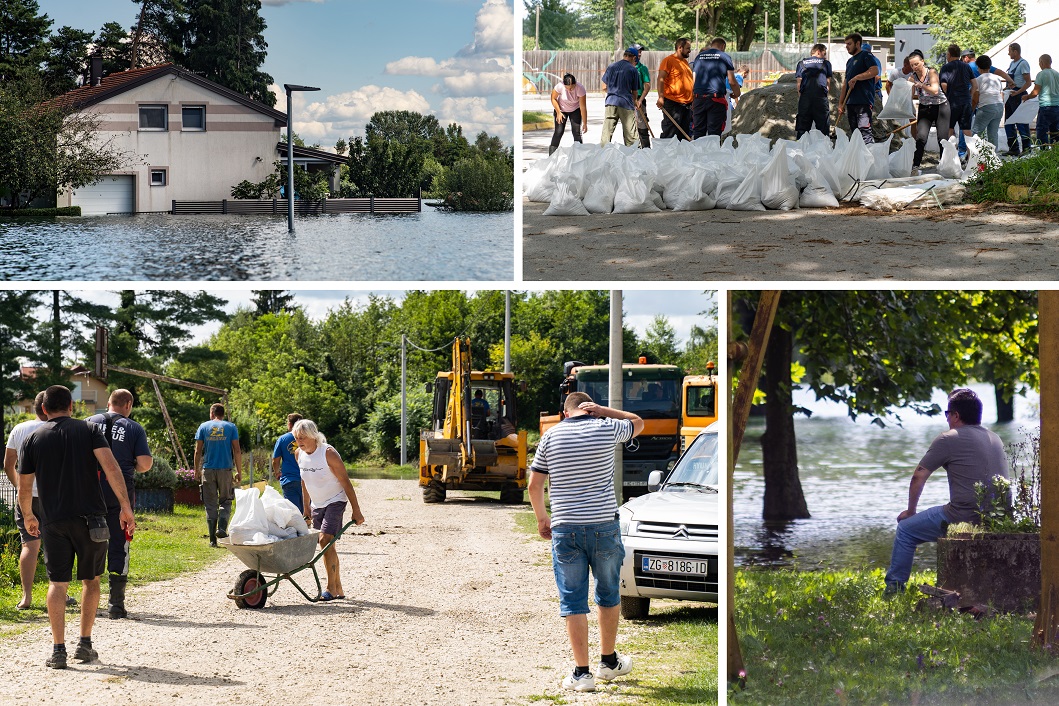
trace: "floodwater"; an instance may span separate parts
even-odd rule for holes
[[[948,428],[942,415],[926,418],[911,412],[901,412],[903,425],[889,424],[883,429],[871,424],[867,417],[853,422],[845,414],[845,406],[814,402],[810,393],[795,394],[795,403],[815,410],[811,418],[796,417],[795,423],[801,483],[812,518],[777,524],[765,523],[761,517],[764,487],[761,465],[760,437],[764,429],[764,419],[750,419],[735,474],[733,493],[736,564],[773,567],[792,566],[802,569],[887,568],[899,513],[906,508],[910,476],[933,438]],[[1008,444],[1021,439],[1024,433],[1039,425],[1035,396],[1016,399],[1016,422],[1000,425],[988,423],[997,418],[991,386],[971,385],[983,400],[985,426],[998,434]],[[929,478],[918,505],[920,510],[948,502],[948,486],[944,469],[939,469]],[[933,569],[936,565],[935,544],[925,544],[916,551],[916,569]],[[938,392],[933,400],[944,408],[945,394]]]
[[[148,214],[55,219],[25,223],[0,222],[0,280],[331,280],[394,281],[453,280],[502,281],[514,278],[513,213],[479,214],[439,212],[426,205],[422,213],[389,215],[343,214],[295,217],[295,234],[288,233],[286,216]]]

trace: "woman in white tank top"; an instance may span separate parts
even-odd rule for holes
[[[334,448],[326,443],[326,439],[312,421],[302,419],[291,429],[299,449],[294,454],[300,470],[306,509],[311,509],[311,517],[306,517],[315,529],[320,529],[319,542],[321,548],[329,544],[342,527],[342,521],[347,499],[351,508],[353,521],[358,525],[363,524],[364,520],[356,495],[340,456]],[[326,601],[345,598],[341,582],[339,561],[336,548],[332,545],[325,551],[323,556],[327,578],[327,589],[320,595],[320,600]]]

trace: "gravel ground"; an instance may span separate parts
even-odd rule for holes
[[[347,600],[311,605],[286,581],[263,610],[239,610],[225,595],[244,566],[231,555],[205,571],[130,590],[127,606],[133,619],[114,621],[101,612],[92,637],[101,661],[84,665],[71,660],[67,671],[48,670],[43,664],[50,651],[50,634],[44,619],[22,634],[0,639],[0,703],[58,703],[101,704],[197,702],[258,704],[283,702],[389,704],[485,704],[526,702],[528,696],[560,692],[558,683],[571,664],[563,623],[559,617],[548,545],[514,530],[514,508],[489,499],[452,497],[443,505],[423,505],[414,481],[358,480],[358,495],[368,523],[353,529],[338,544]],[[566,696],[574,702],[614,702],[621,699],[620,679],[604,693]],[[76,614],[67,613],[67,643],[71,653],[76,644]],[[599,638],[593,628],[593,654]],[[309,571],[296,577],[313,580]]]

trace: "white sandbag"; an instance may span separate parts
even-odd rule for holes
[[[809,182],[807,186],[802,190],[799,199],[799,207],[804,208],[836,208],[840,205],[831,188],[821,173],[820,169],[816,167],[803,155],[796,155],[795,159],[806,176]]]
[[[228,531],[232,544],[246,544],[258,533],[268,535],[268,520],[262,503],[256,488],[251,487],[247,489],[234,489],[236,508],[228,527]]]
[[[938,165],[938,173],[943,177],[947,179],[957,179],[962,178],[963,171],[958,152],[958,139],[955,134],[951,138],[941,141],[942,155]]]
[[[980,173],[999,166],[999,160],[997,156],[995,147],[978,135],[973,135],[966,139],[967,149],[967,162],[962,176],[964,180],[972,178]]]
[[[542,214],[546,216],[586,216],[590,214],[576,193],[576,186],[578,179],[565,175],[555,179],[555,190],[550,205]]]
[[[269,544],[281,541],[281,537],[262,532],[258,532],[245,541],[237,543],[245,545],[262,545]],[[237,544],[233,540],[232,544]]]
[[[847,200],[847,195],[858,181],[866,179],[874,160],[866,144],[859,138],[851,140],[839,159],[835,171],[835,176],[838,182],[838,190],[835,194],[842,200]]]
[[[798,207],[799,191],[788,167],[786,146],[781,144],[779,148],[773,151],[772,157],[762,172],[760,182],[760,202],[766,209],[787,211]]]
[[[626,171],[619,176],[614,199],[614,213],[637,213],[656,212],[661,210],[654,202],[650,185],[640,174]]]
[[[836,126],[835,129],[835,140],[833,148],[833,154],[837,160],[848,146],[850,141],[844,130]]]
[[[910,176],[913,166],[915,148],[915,144],[914,140],[905,139],[900,148],[889,155],[888,161],[890,176],[898,178],[906,177]]]
[[[711,194],[716,186],[717,181],[714,171],[691,165],[683,173],[682,178],[664,193],[666,207],[676,211],[709,210],[715,208],[716,202]]]
[[[913,85],[908,80],[899,79],[894,82],[885,102],[884,106],[877,119],[882,120],[892,120],[906,123],[917,117],[913,103],[912,94]]]
[[[284,538],[304,535],[308,533],[308,527],[302,514],[296,505],[270,486],[266,486],[261,496],[261,501],[269,522],[269,533]]]
[[[613,209],[616,183],[610,174],[598,174],[590,183],[586,194],[583,200],[583,205],[589,213],[611,213]]]
[[[1038,113],[1039,107],[1039,99],[1035,97],[1025,101],[1017,108],[1011,116],[1003,121],[1005,125],[1024,124],[1030,124],[1034,122]],[[1005,102],[1010,95],[1010,91],[1004,91]]]
[[[653,188],[650,193],[652,203],[656,206],[658,210],[665,210],[665,203],[661,193],[656,189],[658,188]]]
[[[727,208],[734,211],[765,211],[765,207],[761,202],[761,173],[753,169],[744,179],[742,183],[735,191]]]
[[[958,180],[944,180],[932,179],[919,184],[898,186],[864,191],[858,199],[863,206],[876,210],[886,211],[902,210],[906,208],[935,208],[939,202],[944,205],[960,203],[966,195],[966,187]]]
[[[737,190],[742,184],[746,175],[740,172],[727,172],[719,177],[716,188],[713,194],[717,208],[728,208],[733,196]]]
[[[870,179],[886,179],[890,177],[889,154],[892,135],[883,142],[878,142],[868,146],[869,151],[872,156],[872,165],[867,176]]]

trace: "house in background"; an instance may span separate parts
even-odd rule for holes
[[[106,383],[92,375],[89,369],[81,365],[77,365],[67,370],[67,376],[65,384],[71,391],[75,403],[82,402],[85,406],[86,414],[94,414],[106,411],[109,397],[108,390]],[[14,412],[32,414],[34,396],[18,400],[15,404]],[[23,381],[29,382],[36,378],[37,368],[30,366],[22,366],[19,371]]]
[[[173,200],[216,201],[230,198],[231,188],[242,181],[262,182],[273,170],[287,115],[170,63],[102,76],[102,61],[94,56],[91,61],[89,83],[56,99],[79,110],[96,114],[101,121],[100,140],[111,140],[115,149],[134,154],[128,169],[109,175],[92,185],[58,194],[57,206],[81,206],[83,215],[170,211]],[[345,162],[344,158],[324,152],[333,160],[311,155],[301,156],[295,148],[295,163],[323,165],[337,172],[334,161]]]

